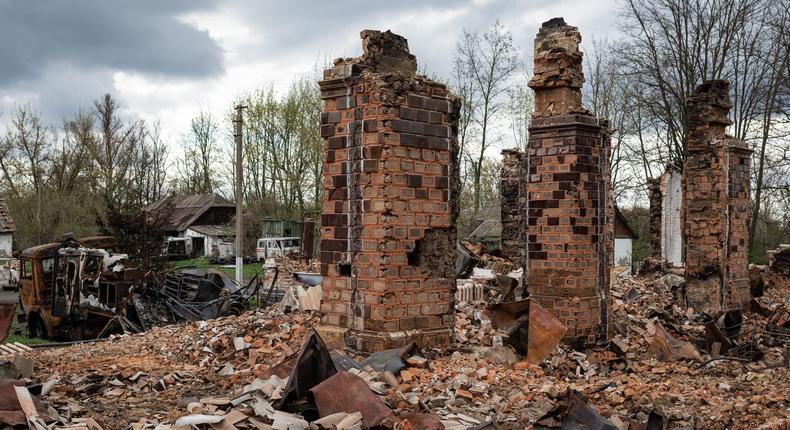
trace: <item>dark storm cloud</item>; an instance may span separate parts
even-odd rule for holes
[[[532,44],[540,22],[562,15],[570,25],[578,25],[587,43],[595,33],[611,32],[613,0],[596,1],[574,0],[347,0],[331,2],[324,0],[0,0],[0,135],[15,106],[30,102],[39,108],[46,122],[57,124],[81,109],[90,109],[92,100],[111,92],[130,115],[162,120],[163,127],[176,136],[188,126],[189,118],[202,104],[222,107],[238,94],[272,84],[284,90],[295,77],[307,76],[336,57],[360,55],[359,31],[365,29],[390,30],[407,38],[421,70],[441,79],[450,79],[456,42],[464,29],[486,31],[498,20],[507,27],[525,65],[531,63]],[[188,14],[189,24],[178,18]],[[211,35],[193,25],[211,30]]]
[[[209,6],[207,1],[169,0],[165,1],[85,0],[42,0],[26,1],[0,0],[0,86],[9,86],[21,81],[33,81],[45,75],[55,63],[90,70],[124,70],[164,76],[191,77],[205,77],[223,73],[222,50],[208,34],[178,20],[178,15]]]
[[[338,2],[319,0],[296,1],[290,0],[272,0],[261,2],[246,0],[230,0],[222,3],[222,8],[229,13],[236,13],[239,18],[260,31],[264,41],[262,47],[277,52],[319,45],[321,41],[345,34],[357,35],[363,29],[388,29],[390,25],[405,16],[420,16],[424,14],[451,14],[457,10],[470,8],[474,13],[462,19],[470,24],[481,23],[485,25],[506,17],[515,11],[520,12],[526,8],[550,4],[553,0],[534,0],[527,2],[520,0],[494,0],[477,4],[472,0],[408,0],[390,1],[346,0]],[[459,27],[438,20],[421,30],[455,40]]]

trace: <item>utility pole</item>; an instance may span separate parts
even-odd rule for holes
[[[235,186],[236,208],[236,260],[235,275],[237,283],[241,286],[243,283],[243,220],[243,179],[242,134],[243,120],[242,111],[247,107],[240,104],[235,107],[236,113],[236,117],[234,121],[235,129],[234,137],[235,139]]]

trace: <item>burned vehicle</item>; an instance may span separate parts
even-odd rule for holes
[[[243,289],[225,274],[211,269],[180,269],[159,274],[143,271],[133,266],[111,236],[78,239],[67,237],[63,242],[36,246],[20,253],[19,299],[30,337],[70,340],[90,339],[104,336],[114,332],[138,332],[154,326],[183,321],[191,321],[241,313],[247,309],[250,297],[261,289],[257,277]]]
[[[121,316],[126,317],[128,294],[143,281],[144,275],[140,270],[130,266],[124,254],[118,254],[119,247],[114,237],[98,236],[77,240],[69,236],[61,242],[41,245],[24,250],[20,255],[19,296],[23,319],[27,320],[29,336],[56,339],[84,339],[96,337],[111,319]],[[140,328],[135,323],[131,329]],[[137,319],[131,315],[130,321]]]
[[[161,274],[155,288],[147,288],[144,294],[133,295],[132,301],[144,327],[148,327],[174,321],[194,321],[214,318],[227,315],[239,315],[247,310],[249,299],[259,291],[260,284],[256,279],[245,287],[238,285],[233,278],[221,271],[211,268],[182,267]]]

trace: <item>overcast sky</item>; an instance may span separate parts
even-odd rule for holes
[[[585,42],[612,34],[616,22],[615,0],[394,0],[383,2],[368,0],[315,1],[245,0],[0,0],[0,122],[5,123],[17,105],[30,102],[38,107],[46,121],[57,125],[80,109],[89,109],[92,101],[108,91],[120,100],[124,115],[162,123],[164,137],[174,143],[186,131],[191,117],[201,109],[209,109],[219,117],[237,96],[271,84],[282,93],[293,79],[313,73],[316,65],[339,56],[355,56],[361,54],[359,31],[365,29],[390,30],[407,38],[422,71],[447,77],[456,41],[464,28],[486,30],[498,19],[511,31],[523,61],[531,62],[532,43],[540,23],[557,16],[580,28]]]

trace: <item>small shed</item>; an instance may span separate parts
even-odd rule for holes
[[[235,254],[235,227],[228,225],[192,225],[185,230],[184,237],[192,237],[192,251],[194,255],[199,256],[224,258]]]
[[[632,265],[632,255],[633,241],[639,237],[630,226],[625,218],[617,207],[615,207],[615,213],[614,236],[615,240],[614,249],[614,266],[623,267],[627,267],[626,272],[629,272]]]
[[[151,213],[168,208],[172,208],[166,228],[169,235],[177,237],[185,237],[186,230],[194,225],[224,225],[230,223],[236,212],[235,204],[215,193],[207,193],[194,195],[166,197],[148,206],[146,210]]]
[[[0,257],[9,257],[12,255],[13,247],[13,234],[15,233],[16,229],[14,221],[10,214],[7,204],[6,199],[0,197]]]

